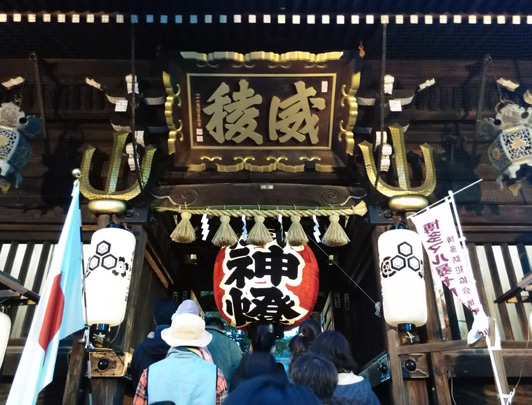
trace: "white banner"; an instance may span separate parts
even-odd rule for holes
[[[480,301],[465,242],[465,238],[459,236],[456,226],[460,227],[459,219],[453,215],[453,199],[448,197],[440,204],[410,218],[413,222],[425,248],[433,275],[437,274],[441,280],[460,300],[474,315],[475,319],[471,330],[468,335],[468,343],[473,343],[489,333],[489,324]]]

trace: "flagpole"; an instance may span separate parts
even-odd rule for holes
[[[85,324],[85,331],[83,335],[84,342],[85,346],[85,353],[87,357],[87,369],[88,385],[89,405],[92,405],[92,392],[91,373],[90,354],[89,356],[91,346],[90,339],[90,326]],[[83,295],[83,299],[85,319],[87,322],[88,316],[87,310],[86,289],[86,278],[85,271],[84,258],[83,247],[82,250],[82,279]],[[83,243],[82,232],[82,228],[80,228],[81,238]]]
[[[92,405],[92,385],[91,378],[90,349],[91,345],[90,340],[90,326],[86,324],[85,329],[83,336],[84,342],[84,346],[85,353],[87,357],[87,367],[88,387],[87,385],[89,400],[89,405]],[[82,273],[82,286],[83,306],[85,318],[85,324],[88,319],[88,315],[86,293],[86,280],[84,259],[83,238],[83,233],[81,223],[80,225],[80,238],[82,245],[81,253]],[[76,179],[75,182],[79,182],[81,175],[81,171],[78,169],[74,169],[73,174]],[[81,215],[81,205],[80,208],[80,217]]]

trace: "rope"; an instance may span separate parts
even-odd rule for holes
[[[374,316],[381,318],[381,302],[373,300],[369,294],[345,271],[335,260],[331,260],[332,264],[336,266],[359,290],[373,303],[375,310]],[[325,256],[329,257],[329,254],[313,239],[309,235],[309,239]]]
[[[361,202],[356,206],[337,208],[333,207],[327,208],[304,208],[300,209],[294,208],[287,209],[281,208],[273,208],[269,209],[259,208],[255,209],[251,208],[246,209],[238,208],[231,209],[223,208],[214,208],[210,207],[193,209],[184,206],[170,207],[158,207],[157,210],[162,212],[169,211],[181,213],[186,211],[193,215],[201,215],[206,214],[210,216],[220,216],[225,215],[236,218],[239,218],[243,216],[252,217],[259,215],[270,218],[278,217],[280,215],[284,217],[290,217],[294,215],[298,215],[302,217],[323,216],[337,215],[342,216],[358,215],[363,216],[367,211],[365,202]]]

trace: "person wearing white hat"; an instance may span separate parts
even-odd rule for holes
[[[208,345],[212,338],[211,334],[205,330],[205,321],[196,314],[186,313],[175,313],[172,318],[171,326],[161,332],[161,337],[170,347],[167,358],[153,364],[145,370],[138,385],[134,400],[132,405],[148,405],[163,401],[172,401],[177,405],[202,405],[221,404],[227,395],[227,385],[222,372],[213,364],[203,359],[200,349]]]
[[[144,370],[152,364],[165,358],[170,347],[161,337],[161,332],[169,327],[173,318],[176,314],[187,313],[194,314],[199,316],[199,309],[197,305],[194,301],[189,299],[185,300],[178,306],[177,302],[167,299],[160,299],[155,301],[153,308],[153,316],[156,327],[155,331],[150,332],[144,341],[135,348],[130,368],[132,380],[132,387],[134,391],[138,385],[141,376]],[[206,348],[199,348],[202,354],[202,358],[210,362],[213,362],[211,354]]]

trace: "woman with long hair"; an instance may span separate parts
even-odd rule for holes
[[[349,344],[345,337],[340,333],[333,331],[325,331],[316,338],[311,346],[310,351],[321,355],[329,359],[336,367],[338,374],[338,382],[331,401],[331,405],[379,405],[380,403],[377,397],[372,391],[370,383],[362,377],[354,374],[358,367],[352,356]]]

